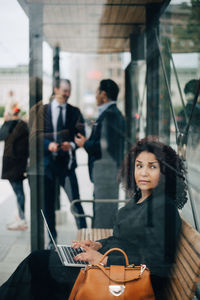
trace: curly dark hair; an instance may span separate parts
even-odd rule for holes
[[[184,164],[182,160],[175,151],[171,147],[160,142],[157,137],[149,136],[138,141],[130,150],[124,160],[120,172],[120,178],[124,189],[128,192],[131,197],[134,196],[139,197],[140,191],[136,184],[134,176],[135,166],[135,161],[138,155],[143,151],[153,153],[157,159],[160,166],[162,180],[160,178],[159,185],[164,184],[165,192],[170,198],[174,199],[177,208],[181,209],[187,201],[187,195],[186,174],[186,170]]]

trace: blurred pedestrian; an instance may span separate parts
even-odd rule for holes
[[[26,230],[28,226],[25,217],[25,199],[23,185],[23,181],[26,176],[26,172],[28,156],[29,151],[28,146],[28,127],[26,123],[19,118],[20,110],[16,104],[11,107],[12,109],[4,115],[4,122],[0,130],[0,140],[5,142],[3,158],[2,179],[8,179],[12,187],[17,198],[18,212],[18,217],[6,227],[10,230]]]
[[[182,132],[184,132],[188,124],[193,107],[193,103],[196,95],[198,91],[200,82],[198,81],[200,80],[192,79],[185,84],[184,89],[185,96],[187,103],[185,107],[185,110],[183,109],[180,110],[177,116],[177,121],[179,128]],[[200,140],[200,95],[198,95],[197,102],[194,108],[193,114],[190,123],[190,130],[192,138],[192,145],[195,149],[198,145]],[[187,116],[187,121],[186,119]]]

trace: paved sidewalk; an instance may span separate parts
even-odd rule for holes
[[[6,229],[6,224],[13,220],[17,213],[17,208],[15,195],[10,186],[9,182],[5,180],[1,180],[0,183],[1,198],[0,205],[0,285],[6,280],[16,267],[21,260],[29,253],[30,245],[29,246],[30,234],[30,229],[24,232],[18,231],[10,231]],[[24,183],[26,198],[26,205],[27,209],[26,214],[27,216],[30,205],[29,206],[30,201],[27,192],[27,180]],[[29,215],[28,220],[29,222]]]

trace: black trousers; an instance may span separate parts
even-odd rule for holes
[[[67,300],[80,270],[80,267],[66,267],[61,264],[58,254],[55,251],[43,250],[34,252],[27,257],[18,267],[6,283],[3,284],[0,288],[0,300]],[[152,284],[156,296],[156,300],[165,300],[162,294],[166,283],[166,278],[161,278],[157,276],[152,276]]]
[[[3,300],[61,300],[61,299],[65,300],[69,296],[74,283],[79,272],[80,268],[76,267],[66,267],[62,265],[59,259],[58,255],[55,251],[43,250],[34,252],[27,257],[18,267],[6,283],[3,284],[0,288],[0,299]]]
[[[74,170],[68,171],[67,174],[62,172],[62,170],[59,166],[55,166],[50,172],[45,175],[45,216],[51,232],[54,238],[56,239],[57,235],[56,229],[55,210],[56,195],[57,189],[57,184],[63,187],[70,201],[70,202],[76,199],[80,199],[77,178]],[[79,218],[75,218],[76,223],[78,229],[87,227],[86,221],[84,217]],[[76,212],[80,214],[84,214],[84,211],[82,207],[81,203],[76,203],[75,208]]]
[[[24,213],[25,207],[25,198],[23,184],[23,180],[14,181],[10,180],[9,181],[14,191],[17,198],[18,211],[20,219],[25,219],[25,211]]]

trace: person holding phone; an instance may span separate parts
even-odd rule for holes
[[[76,134],[81,131],[84,136],[85,134],[84,119],[79,109],[68,103],[71,92],[71,82],[67,79],[60,79],[54,89],[54,94],[50,103],[44,106],[44,157],[45,167],[44,165],[45,173],[45,205],[44,209],[46,218],[51,232],[55,240],[57,236],[55,220],[55,215],[56,183],[63,187],[70,201],[76,199],[80,199],[78,183],[75,171],[77,166],[75,153],[77,146],[74,141]],[[85,217],[80,218],[75,218],[76,223],[78,228],[87,228]],[[77,203],[75,206],[77,213],[84,214],[84,213],[81,203]],[[51,240],[48,247],[53,247]]]

